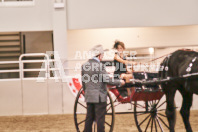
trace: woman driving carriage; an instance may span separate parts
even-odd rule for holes
[[[127,65],[136,65],[137,63],[133,61],[130,61],[126,60],[126,57],[123,52],[124,52],[125,48],[125,46],[123,42],[116,40],[114,44],[113,48],[117,50],[115,53],[114,60],[115,71],[114,72],[114,78],[121,78],[125,80],[127,84],[128,83],[129,83],[131,78],[133,78],[132,71],[127,68]],[[125,89],[127,90],[119,90],[121,96],[125,97],[126,96],[130,96],[131,93],[130,88]]]

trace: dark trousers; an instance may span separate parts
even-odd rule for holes
[[[87,112],[85,126],[84,132],[92,132],[92,129],[93,121],[96,121],[97,125],[97,132],[105,132],[105,120],[106,108],[106,104],[107,106],[106,102],[101,102],[99,103],[87,103]]]

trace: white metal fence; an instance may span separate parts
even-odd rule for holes
[[[17,6],[15,7],[20,6],[18,7],[25,6],[34,6],[35,4],[35,0],[0,0],[0,6]]]
[[[32,53],[28,54],[23,54],[19,57],[19,61],[2,61],[1,60],[0,65],[13,64],[17,64],[19,65],[19,69],[14,69],[0,70],[0,74],[3,73],[19,73],[19,79],[24,79],[28,78],[24,76],[24,73],[27,72],[43,72],[46,74],[43,76],[37,76],[45,79],[48,78],[56,78],[63,77],[63,73],[65,75],[66,72],[64,71],[71,71],[78,70],[78,74],[81,69],[80,67],[76,68],[76,64],[86,60],[77,60],[73,59],[65,60],[66,63],[73,63],[73,64],[66,68],[64,68],[62,63],[61,60],[59,60],[51,59],[48,54],[42,53]],[[149,64],[143,63],[138,63],[138,64],[133,66],[133,69],[135,71],[144,71],[157,72],[157,71],[159,68],[159,63],[153,63]],[[24,64],[34,64],[37,63],[42,63],[42,66],[39,68],[32,68],[26,69],[24,66]],[[24,60],[25,57],[44,57],[44,59],[30,60]],[[111,73],[115,69],[114,66],[109,66],[107,67],[107,71],[109,70]],[[128,68],[131,68],[132,66],[128,66]],[[49,74],[52,73],[54,74]],[[58,67],[57,65],[58,63]],[[31,78],[30,76],[29,78]],[[34,76],[33,78],[35,78]]]
[[[56,66],[50,66],[50,63],[57,63],[61,60],[50,59],[49,55],[42,53],[34,53],[30,54],[23,54],[20,56],[18,61],[4,61],[0,62],[0,65],[11,64],[18,64],[19,68],[17,69],[12,69],[0,70],[0,74],[5,73],[19,73],[18,78],[0,79],[0,106],[1,110],[0,111],[0,115],[16,115],[49,114],[59,114],[71,112],[72,107],[74,98],[68,88],[66,83],[61,81],[57,82],[56,79],[56,74],[58,77],[58,73],[55,73],[55,75],[51,76],[50,71],[61,71],[60,67]],[[40,77],[27,77],[23,74],[26,72],[45,72],[44,76]],[[42,63],[41,68],[32,68],[26,69],[23,64],[33,64],[35,63]],[[34,57],[35,60],[31,60],[27,58]],[[68,102],[69,95],[71,100],[72,101]],[[35,58],[42,57],[41,60]]]

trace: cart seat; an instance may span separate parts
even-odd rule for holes
[[[158,73],[144,72],[133,72],[133,75],[134,79],[145,80],[143,79],[147,80],[151,80],[159,78],[158,77]]]
[[[163,96],[163,92],[159,89],[159,85],[157,84],[149,84],[144,86],[144,90],[142,87],[136,87],[131,89],[131,95],[130,97],[122,96],[121,92],[114,86],[113,90],[112,87],[108,86],[109,87],[111,92],[116,96],[119,102],[125,103],[133,101],[138,101],[145,100],[145,101],[158,99],[162,97]],[[133,72],[133,76],[135,80],[146,81],[150,80],[157,79],[158,75],[158,73],[144,72]]]
[[[158,73],[144,72],[135,72],[134,71],[133,76],[135,80],[146,81],[151,80],[158,79]],[[147,90],[149,88],[150,90],[150,88],[154,89],[158,89],[159,87],[159,85],[157,84],[149,84],[144,86]],[[140,89],[142,89],[141,87]]]

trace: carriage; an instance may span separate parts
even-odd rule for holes
[[[156,83],[153,83],[142,85],[142,82],[154,81],[158,78],[158,73],[142,72],[134,72],[133,74],[135,82],[130,84],[131,94],[130,96],[124,97],[120,94],[124,88],[125,87],[119,88],[114,87],[116,86],[108,86],[109,89],[108,94],[105,122],[105,131],[107,131],[112,132],[114,127],[115,119],[115,115],[120,114],[127,114],[131,113],[134,114],[135,123],[137,127],[138,131],[167,131],[169,127],[168,124],[165,113],[165,103],[167,102],[163,99],[164,93],[162,89],[160,84]],[[84,98],[84,93],[83,88],[81,88],[78,93],[75,101],[74,110],[74,118],[76,130],[79,132],[83,131],[86,115],[86,102],[85,104],[83,100]],[[127,111],[116,111],[116,108],[120,106],[118,105],[123,105],[122,108],[125,105],[132,106],[133,110],[131,109]],[[97,127],[95,123],[93,127]]]
[[[133,72],[134,80],[125,86],[131,88],[131,95],[128,97],[122,97],[120,93],[120,88],[116,88],[112,86],[109,86],[108,98],[105,121],[106,127],[110,129],[104,131],[112,132],[114,125],[115,114],[124,114],[133,113],[138,131],[142,132],[143,131],[169,131],[174,132],[175,122],[176,118],[176,109],[174,101],[174,97],[177,90],[181,93],[183,99],[182,106],[180,110],[181,115],[186,129],[186,131],[193,132],[189,121],[190,109],[192,105],[192,100],[193,94],[198,94],[197,84],[198,72],[197,68],[198,64],[197,58],[198,56],[198,52],[186,49],[182,49],[174,52],[166,56],[162,63],[161,62],[159,73],[139,72]],[[81,89],[78,94],[75,101],[74,112],[74,119],[77,132],[83,131],[84,124],[82,125],[85,121],[86,109],[86,105],[83,101],[84,93],[83,89]],[[133,111],[122,112],[118,112],[114,109],[123,104],[129,104],[133,106]],[[96,124],[94,124],[93,128],[95,131]],[[165,109],[165,107],[166,103],[167,105]],[[166,99],[163,98],[166,97]]]

